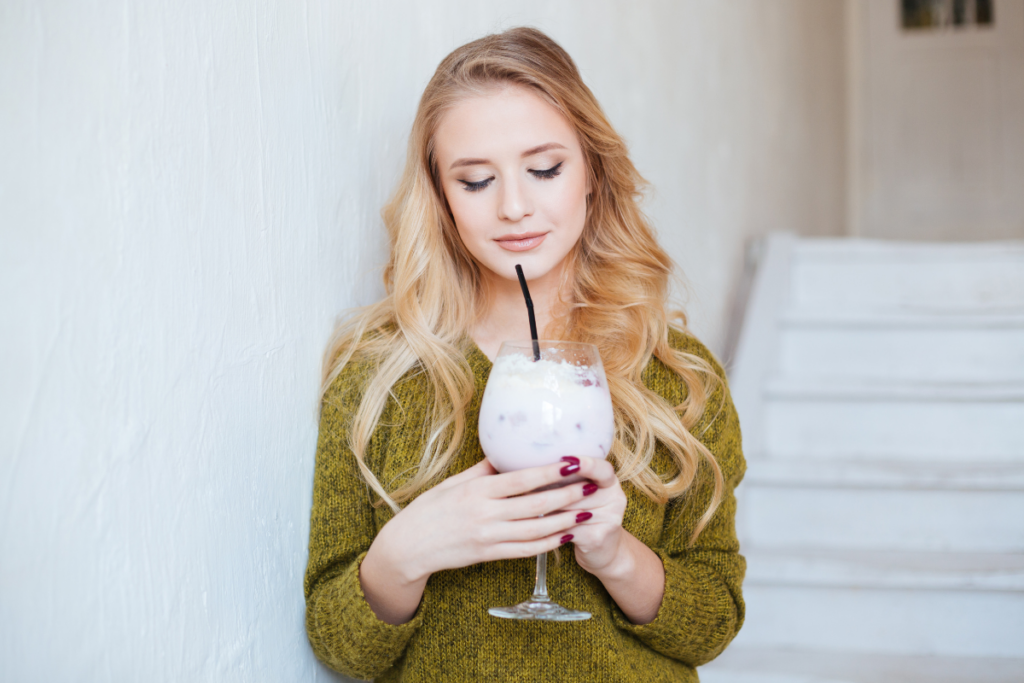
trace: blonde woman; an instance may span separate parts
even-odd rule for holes
[[[569,56],[544,33],[522,27],[462,45],[441,63],[422,96],[412,130],[403,177],[383,215],[391,243],[384,300],[357,313],[337,331],[326,355],[306,586],[308,636],[319,659],[347,675],[381,681],[697,681],[695,667],[716,657],[737,633],[745,614],[740,588],[745,565],[734,533],[734,488],[744,472],[738,421],[718,362],[665,308],[671,265],[637,204],[643,181]],[[600,348],[615,412],[615,441],[607,462],[568,455],[561,464],[499,474],[484,457],[477,436],[477,414],[492,359],[504,339],[529,339],[529,324],[514,265],[522,264],[533,297],[541,338],[589,342]],[[532,557],[561,546],[567,551],[549,571],[549,590],[560,603],[594,613],[591,620],[568,623],[502,620],[487,615],[487,607],[517,603],[532,587]],[[580,475],[584,482],[536,491]]]

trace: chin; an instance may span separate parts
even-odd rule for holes
[[[550,275],[556,270],[557,264],[551,264],[539,259],[533,263],[530,259],[523,258],[518,260],[513,259],[513,264],[509,271],[508,277],[513,280],[519,281],[515,269],[516,262],[522,266],[525,278],[529,282],[542,279]]]

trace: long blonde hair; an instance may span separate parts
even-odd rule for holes
[[[626,145],[607,120],[569,55],[544,33],[532,28],[518,28],[476,40],[455,50],[442,61],[421,97],[411,134],[403,176],[382,214],[390,242],[390,256],[384,272],[386,298],[357,312],[336,330],[325,356],[322,390],[324,395],[348,363],[368,359],[376,371],[366,386],[350,429],[350,446],[367,484],[397,513],[399,505],[444,478],[466,432],[466,410],[474,391],[473,373],[466,359],[467,339],[483,300],[480,268],[461,242],[438,178],[433,136],[445,112],[462,99],[507,85],[528,88],[561,112],[576,131],[587,163],[591,189],[584,232],[569,256],[565,272],[573,275],[561,288],[570,312],[557,323],[556,338],[593,343],[600,349],[615,410],[616,436],[610,455],[621,481],[629,482],[661,504],[688,490],[702,461],[710,465],[715,485],[711,504],[697,526],[693,539],[710,519],[722,498],[723,478],[714,456],[689,430],[701,420],[713,383],[721,382],[710,365],[697,356],[674,350],[667,339],[671,317],[685,326],[685,316],[666,310],[672,261],[659,246],[639,204],[645,182],[628,157]],[[413,369],[425,374],[434,394],[426,445],[414,475],[393,491],[386,491],[363,459],[394,384]],[[642,383],[640,374],[654,355],[682,378],[688,390],[682,405],[672,406]],[[658,441],[672,454],[677,468],[666,480],[651,467]]]

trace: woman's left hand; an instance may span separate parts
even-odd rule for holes
[[[622,527],[623,516],[627,505],[627,499],[621,487],[613,466],[606,461],[587,457],[568,456],[562,459],[570,465],[579,465],[578,475],[589,480],[596,489],[582,500],[564,509],[577,511],[577,525],[566,531],[572,534],[577,563],[585,570],[599,577],[613,568],[615,560],[621,557],[627,532]]]
[[[580,567],[598,578],[629,620],[636,624],[647,624],[657,617],[664,594],[665,573],[661,558],[650,548],[621,526],[627,502],[613,467],[609,462],[585,457],[562,458],[573,465],[578,461],[578,475],[591,481],[595,491],[563,509],[577,511],[578,525],[565,530],[572,534],[576,560]]]

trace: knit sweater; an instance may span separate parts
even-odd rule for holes
[[[698,681],[695,667],[716,657],[736,635],[744,619],[741,584],[745,569],[734,527],[736,505],[733,490],[745,472],[738,419],[725,383],[709,397],[703,419],[691,430],[714,454],[726,478],[724,502],[692,546],[687,543],[713,492],[710,469],[703,464],[690,491],[662,506],[627,482],[622,485],[628,501],[622,526],[655,551],[665,565],[665,593],[655,620],[645,625],[631,624],[598,579],[578,566],[569,545],[562,548],[560,561],[548,560],[548,588],[553,601],[594,614],[590,620],[564,623],[506,620],[488,616],[488,607],[517,604],[532,593],[534,559],[503,560],[437,572],[429,578],[419,607],[410,622],[393,626],[378,619],[365,600],[359,581],[359,566],[378,531],[394,516],[387,506],[376,507],[348,446],[348,429],[372,369],[364,364],[350,363],[330,388],[323,402],[316,461],[308,564],[305,582],[307,632],[315,654],[330,667],[350,676],[382,682],[540,681]],[[424,428],[433,394],[422,373],[411,372],[395,386],[365,456],[366,463],[385,486],[407,476],[424,451]],[[461,472],[484,458],[476,431],[480,401],[491,366],[489,359],[471,343],[466,355],[477,386],[468,410],[467,433],[449,472]],[[642,373],[643,384],[676,406],[688,393],[681,379],[657,359],[652,359]],[[672,346],[708,360],[724,380],[724,372],[709,352],[697,339],[672,331]],[[665,475],[673,471],[671,455],[659,443],[653,462],[654,470]]]

